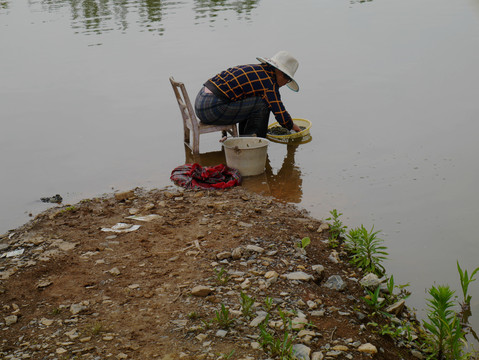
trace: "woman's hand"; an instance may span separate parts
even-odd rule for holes
[[[294,124],[292,128],[292,130],[296,131],[297,132],[303,131],[301,129],[298,125]]]

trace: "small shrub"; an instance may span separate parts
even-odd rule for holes
[[[240,295],[240,299],[241,309],[243,316],[247,318],[250,318],[252,314],[252,307],[255,301],[255,298],[250,297],[246,294],[241,291]]]
[[[453,309],[454,304],[453,300],[454,296],[454,292],[447,286],[433,286],[428,290],[432,298],[426,299],[428,304],[428,310],[427,315],[428,321],[423,321],[424,326],[429,333],[427,339],[431,353],[431,358],[435,358],[439,360],[453,360],[468,359],[469,355],[462,352],[465,341],[465,334],[461,326],[460,321]]]
[[[385,273],[385,269],[382,264],[383,260],[387,259],[386,255],[389,254],[384,250],[388,248],[382,245],[381,244],[385,241],[377,237],[377,235],[380,231],[374,232],[374,225],[369,232],[362,224],[361,227],[350,230],[346,239],[346,247],[351,254],[352,254],[351,261],[354,265],[361,268],[366,272],[370,272],[375,274],[381,276]]]
[[[335,208],[330,213],[330,217],[325,220],[333,222],[330,224],[329,237],[329,245],[334,248],[338,246],[339,244],[339,239],[343,237],[347,228],[342,222],[339,218],[339,217],[344,214],[338,212]]]
[[[226,305],[222,304],[221,303],[221,307],[220,311],[215,311],[216,316],[214,320],[214,321],[218,323],[219,327],[224,329],[228,329],[234,321],[229,315],[229,309],[224,306]]]

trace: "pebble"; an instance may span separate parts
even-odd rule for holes
[[[264,248],[263,248],[259,246],[253,245],[249,244],[251,245],[247,245],[246,250],[249,251],[259,253],[263,253],[265,251]]]
[[[12,325],[16,323],[17,323],[18,319],[19,318],[15,315],[11,315],[4,317],[5,325],[8,326]]]
[[[342,280],[341,276],[337,275],[333,275],[328,278],[328,279],[323,285],[323,286],[334,290],[341,291],[345,290],[346,288],[346,283]]]
[[[313,279],[313,276],[301,271],[297,271],[299,272],[294,272],[282,275],[281,277],[290,280],[309,281]]]
[[[292,348],[292,353],[294,358],[298,360],[310,360],[310,357],[311,349],[307,346],[303,344],[294,344]]]
[[[377,347],[369,343],[365,343],[365,344],[360,345],[357,350],[361,352],[367,353],[372,355],[377,353],[378,352]]]
[[[378,277],[378,276],[372,273],[369,273],[363,277],[360,281],[360,285],[361,285],[366,288],[371,289],[376,289],[378,285],[379,286],[381,282]]]
[[[212,288],[208,286],[198,285],[199,286],[195,286],[191,291],[191,294],[194,296],[201,297],[205,297],[209,295],[213,290]]]

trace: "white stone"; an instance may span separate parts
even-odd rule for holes
[[[301,344],[295,344],[292,349],[293,357],[298,360],[310,360],[310,356],[311,350],[308,346]]]
[[[295,330],[302,330],[308,322],[306,318],[301,317],[297,317],[292,319],[292,329]]]
[[[40,321],[41,324],[45,326],[49,326],[53,324],[54,322],[55,321],[50,319],[44,318],[43,317]]]
[[[201,285],[197,285],[199,286],[195,286],[191,291],[192,296],[205,297],[210,294],[213,290],[211,287]]]
[[[265,250],[261,247],[254,245],[247,245],[246,249],[249,251],[251,251],[259,253],[263,253],[264,251]]]
[[[369,343],[365,343],[367,344],[363,344],[358,347],[358,351],[370,354],[375,354],[378,352],[377,347]]]
[[[12,325],[16,323],[17,323],[18,319],[19,318],[15,315],[12,315],[4,317],[5,325],[8,326]]]
[[[289,280],[295,280],[308,281],[313,279],[313,276],[301,271],[297,271],[299,272],[294,272],[283,275],[281,276]]]
[[[311,357],[311,360],[323,360],[324,358],[324,356],[322,352],[314,352]]]

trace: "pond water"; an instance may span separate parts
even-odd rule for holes
[[[170,186],[170,170],[192,159],[208,166],[225,160],[216,133],[201,138],[201,156],[194,158],[183,148],[181,118],[168,79],[171,75],[184,82],[193,98],[204,80],[231,65],[256,62],[256,56],[269,57],[280,50],[288,50],[301,62],[296,77],[301,89],[298,94],[282,88],[283,101],[292,116],[312,120],[312,142],[296,146],[272,143],[269,148],[266,174],[246,180],[244,186],[299,205],[318,218],[326,218],[333,208],[343,213],[343,222],[351,228],[362,224],[380,230],[390,255],[385,267],[398,283],[410,283],[413,294],[407,302],[422,315],[428,288],[434,284],[449,284],[462,300],[456,261],[470,271],[478,266],[479,250],[476,226],[479,213],[479,168],[477,135],[479,131],[479,0],[375,0],[371,1],[323,0],[295,2],[282,0],[217,1],[197,0],[174,1],[114,0],[33,0],[25,1],[1,0],[0,7],[0,97],[1,118],[0,145],[0,234],[18,226],[48,206],[39,201],[40,197],[62,194],[65,203],[137,186],[148,188]],[[473,327],[479,329],[479,282],[471,284]]]

